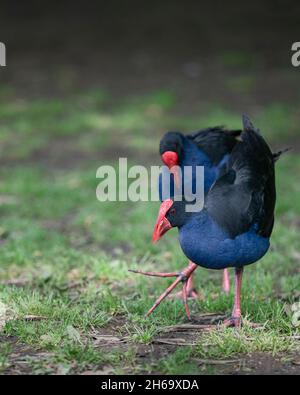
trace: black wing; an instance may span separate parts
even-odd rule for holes
[[[226,154],[230,154],[237,143],[238,139],[242,132],[241,130],[226,130],[221,126],[217,126],[201,130],[190,135],[185,136],[193,141],[211,160],[214,165],[218,164],[223,158]]]
[[[243,116],[244,130],[241,136],[241,140],[233,150],[229,162],[227,172],[215,182],[207,196],[206,204],[206,208],[211,217],[233,238],[247,231],[252,226],[256,225],[257,233],[265,237],[269,237],[272,231],[274,222],[274,212],[276,197],[275,181],[274,160],[272,152],[258,130],[255,129],[247,117]]]

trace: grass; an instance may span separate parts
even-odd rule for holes
[[[133,164],[159,164],[156,151],[162,131],[173,128],[195,129],[202,125],[226,124],[231,127],[240,127],[240,116],[219,105],[211,104],[206,111],[189,118],[175,113],[176,100],[170,93],[161,91],[111,107],[108,95],[98,90],[60,100],[19,101],[13,98],[0,107],[0,144],[2,165],[0,172],[1,247],[0,252],[0,299],[10,313],[1,335],[32,348],[35,358],[25,352],[30,372],[67,374],[108,369],[115,373],[160,372],[178,374],[203,372],[194,360],[232,358],[237,355],[263,351],[281,357],[297,350],[299,329],[293,325],[291,314],[286,309],[299,298],[299,244],[298,235],[300,210],[298,177],[300,170],[300,157],[295,151],[285,155],[277,165],[278,202],[276,223],[270,252],[261,262],[246,269],[243,291],[243,309],[248,319],[264,325],[264,331],[255,331],[246,325],[240,332],[222,329],[195,338],[196,346],[171,348],[156,345],[153,354],[152,341],[159,336],[162,327],[186,322],[181,301],[168,299],[149,319],[142,318],[157,296],[169,284],[169,280],[146,278],[129,273],[128,268],[142,268],[146,270],[177,270],[186,263],[176,240],[176,231],[170,232],[158,246],[150,245],[151,233],[157,212],[158,203],[101,203],[96,200],[95,193],[98,181],[95,176],[97,167],[105,163],[115,164],[121,150],[125,151]],[[289,145],[296,135],[297,108],[274,103],[257,110],[253,117],[266,136],[274,142]],[[196,283],[203,298],[191,304],[192,314],[211,312],[230,313],[233,297],[220,294],[221,274],[199,268]],[[14,345],[3,343],[0,352],[0,369],[10,369]],[[233,81],[234,89],[246,89],[250,81]],[[106,336],[117,337],[120,341],[109,346]],[[94,337],[95,332],[102,340],[96,344]],[[214,372],[208,365],[203,371]],[[146,352],[147,358],[139,357],[142,352]]]
[[[241,354],[246,354],[256,352],[269,352],[276,356],[293,348],[293,341],[288,337],[279,337],[277,331],[265,331],[259,332],[246,327],[238,332],[231,329],[225,329],[220,332],[217,331],[202,337],[194,352],[196,356],[210,359],[219,359],[217,358],[226,359]]]
[[[0,345],[0,373],[6,369],[9,365],[8,358],[11,352],[11,348],[9,344],[5,343]]]

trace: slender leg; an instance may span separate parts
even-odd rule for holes
[[[231,318],[230,319],[225,321],[224,325],[228,327],[234,326],[232,327],[240,327],[242,322],[241,315],[241,291],[242,281],[243,271],[243,267],[241,268],[236,268],[235,271],[235,289],[234,304]]]
[[[189,320],[191,319],[190,312],[188,305],[187,298],[188,294],[187,296],[187,287],[188,281],[185,281],[183,285],[183,288],[182,292],[183,296],[183,300],[185,308],[186,314]]]
[[[194,299],[198,298],[198,293],[194,287],[193,284],[193,275],[192,275],[188,278],[187,283],[187,291],[188,297],[190,297]]]
[[[187,281],[187,297],[189,298],[196,299],[200,296],[196,290],[193,285],[193,275],[191,275]],[[223,270],[222,290],[225,294],[229,294],[230,290],[230,281],[229,272],[227,268]],[[169,296],[172,298],[182,298],[183,300],[183,293],[184,292],[180,291],[176,293]]]
[[[223,292],[227,294],[230,292],[230,281],[229,272],[227,268],[225,269],[224,269],[223,273],[223,277],[222,288]]]
[[[179,275],[179,272],[164,272],[160,273],[156,272],[148,272],[137,270],[130,269],[127,271],[134,273],[139,274],[156,277],[164,277],[162,278],[171,277],[175,277]]]
[[[190,314],[187,302],[187,289],[188,281],[193,272],[195,271],[198,266],[190,261],[189,264],[190,265],[180,272],[164,273],[147,272],[134,270],[129,270],[132,272],[145,275],[161,277],[177,277],[175,281],[165,290],[155,302],[151,309],[146,313],[146,317],[150,315],[158,306],[172,291],[181,281],[183,284],[183,288],[182,292],[185,308],[186,313],[188,318],[190,319]]]
[[[197,299],[199,295],[198,294],[193,285],[193,275],[192,273],[188,279],[187,278],[186,290],[187,298]],[[183,290],[181,291],[180,291],[171,295],[170,294],[170,298],[181,298],[184,300]],[[189,267],[192,266],[193,266],[193,262],[189,261]]]

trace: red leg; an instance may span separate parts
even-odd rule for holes
[[[236,268],[235,271],[235,288],[234,305],[231,318],[230,319],[225,321],[224,324],[229,327],[232,326],[236,327],[240,327],[241,325],[241,291],[242,281],[243,271],[243,267],[241,268]]]
[[[187,278],[186,290],[187,296],[188,298],[197,299],[199,295],[198,294],[193,285],[193,275],[192,273],[188,279]],[[172,298],[181,298],[184,300],[183,290],[178,292],[172,295],[169,296]],[[192,266],[193,266],[193,264],[190,260],[189,262],[189,267]]]
[[[191,275],[188,280],[187,283],[187,293],[188,297],[190,297],[194,299],[198,298],[198,293],[195,289],[193,285],[193,275]]]
[[[148,317],[158,306],[172,291],[182,280],[182,278],[180,274],[175,281],[163,292],[146,314],[146,317]]]
[[[226,269],[228,268],[224,269],[223,273],[223,277],[222,288],[223,292],[227,294],[230,292],[230,279],[228,269]]]
[[[133,273],[145,275],[149,276],[160,277],[175,277],[179,275],[181,273],[177,272],[168,272],[164,273],[152,272],[148,272],[137,270],[129,269],[128,271]]]
[[[186,281],[185,283],[184,281],[182,293],[183,295],[183,300],[185,308],[186,314],[189,320],[191,319],[190,312],[188,305],[187,298],[188,297],[187,290],[188,281]]]
[[[190,261],[189,264],[185,269],[178,273],[179,272],[168,273],[164,273],[146,272],[134,270],[129,270],[132,272],[145,275],[163,277],[178,277],[160,296],[155,302],[151,309],[146,313],[146,317],[150,315],[158,306],[172,291],[180,282],[183,282],[183,289],[182,293],[185,306],[186,314],[190,320],[190,314],[187,302],[187,289],[188,281],[193,272],[195,271],[198,266]]]

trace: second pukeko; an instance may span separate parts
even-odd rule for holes
[[[211,269],[235,268],[235,296],[232,314],[230,319],[225,321],[225,325],[237,327],[241,326],[241,308],[240,304],[242,277],[244,266],[254,263],[263,257],[269,249],[271,235],[274,223],[274,212],[276,197],[274,163],[281,154],[273,154],[258,130],[256,130],[248,118],[244,115],[243,120],[244,129],[238,142],[231,153],[226,170],[217,180],[206,195],[204,209],[197,213],[185,212],[185,201],[174,201],[170,199],[165,200],[161,205],[153,235],[154,242],[158,240],[172,227],[177,227],[179,231],[179,242],[184,253],[190,261],[190,265],[178,273],[156,274],[163,277],[177,277],[174,283],[164,292],[147,313],[148,316],[160,303],[179,283],[183,281],[183,291],[185,306],[188,317],[190,316],[187,301],[187,282],[192,273],[200,266]]]
[[[195,170],[196,166],[204,166],[204,189],[206,193],[218,177],[223,167],[227,162],[230,154],[235,146],[242,131],[240,130],[227,130],[222,127],[218,126],[201,130],[189,135],[185,135],[180,132],[172,131],[166,133],[161,140],[159,150],[163,163],[168,167],[173,174],[175,183],[179,184],[180,181],[176,165],[182,169],[186,166],[191,166],[193,170],[193,179],[192,177],[193,191],[196,182],[195,175]],[[191,181],[182,179],[183,186]],[[161,195],[161,177],[160,179],[160,197]]]
[[[212,185],[219,176],[221,171],[227,163],[231,152],[237,143],[242,130],[227,130],[221,126],[217,126],[204,129],[188,135],[185,135],[177,131],[170,131],[165,134],[160,142],[159,150],[161,157],[163,163],[167,166],[174,177],[175,184],[178,186],[182,183],[185,194],[189,191],[195,193],[196,189],[196,166],[204,166],[204,192],[207,193]],[[164,179],[161,174],[159,178],[159,194],[161,202],[174,196],[174,185],[172,181],[167,187],[162,183]],[[228,270],[224,268],[223,275],[223,281],[222,288],[225,293],[228,293],[230,287]],[[192,275],[187,283],[187,295],[196,298],[197,293],[192,284]],[[185,177],[184,167],[189,165],[192,169],[192,179]],[[181,177],[178,170],[179,166],[181,170]],[[163,186],[165,186],[164,193],[163,197]]]

